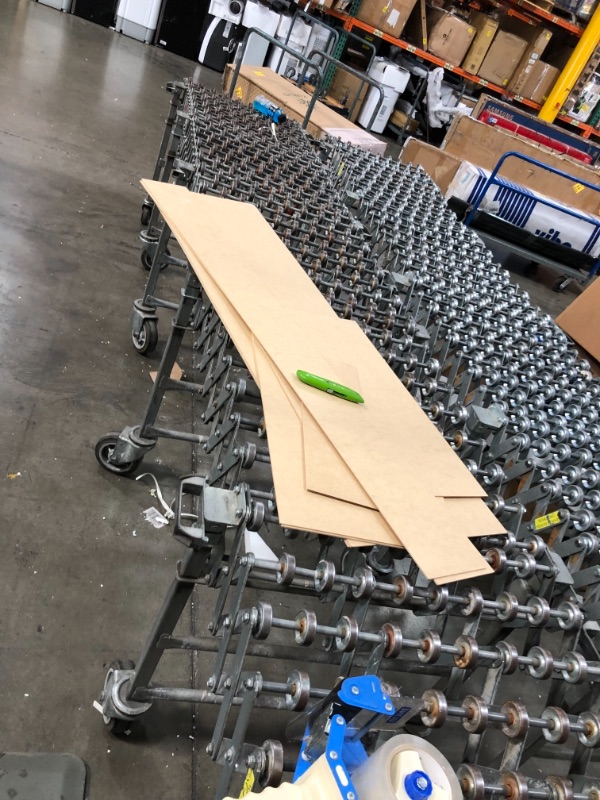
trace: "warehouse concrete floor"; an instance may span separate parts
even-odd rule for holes
[[[147,483],[111,476],[97,466],[92,448],[100,435],[138,420],[156,360],[139,357],[131,346],[129,316],[132,299],[140,294],[145,279],[139,265],[140,177],[151,175],[168,103],[164,82],[195,72],[200,81],[216,87],[221,77],[175,56],[28,0],[3,0],[0,4],[0,108],[0,409],[0,751],[70,752],[82,757],[88,766],[89,796],[113,799],[207,797],[207,778],[198,779],[197,755],[192,751],[192,709],[168,704],[152,711],[141,731],[122,741],[111,740],[93,706],[110,660],[137,655],[181,552],[166,529],[156,530],[143,520],[142,510],[155,504]],[[176,473],[164,465],[175,464],[179,473],[190,467],[189,447],[161,445],[146,463],[167,487],[174,487]],[[551,314],[561,310],[574,294],[554,295],[542,283],[526,282],[533,297]],[[191,682],[191,664],[187,655],[172,658],[169,675]],[[171,401],[167,411],[189,421],[190,407]],[[199,755],[203,753],[203,728],[210,724],[210,714],[196,723]]]

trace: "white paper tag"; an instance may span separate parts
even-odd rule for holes
[[[390,26],[395,26],[398,21],[400,17],[400,13],[397,9],[393,9],[390,13],[387,21]]]

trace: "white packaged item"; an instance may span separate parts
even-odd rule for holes
[[[456,114],[463,114],[468,113],[467,107],[462,104],[458,103],[458,97],[454,89],[443,81],[444,71],[442,68],[437,68],[430,71],[428,76],[427,93],[427,104],[428,122],[431,127],[436,128],[441,128],[448,124]]]
[[[255,28],[274,38],[280,21],[280,14],[252,0],[248,0],[245,5],[241,25],[246,28]],[[242,63],[258,66],[264,65],[270,42],[262,37],[252,34],[249,39],[243,58]]]
[[[503,178],[499,178],[501,185],[493,185],[488,188],[479,208],[536,235],[594,257],[600,257],[600,218],[580,211],[581,219],[566,213],[568,206],[525,188]],[[454,197],[470,204],[474,203],[490,173],[468,162],[463,162],[459,168],[446,193],[446,199]],[[552,208],[544,204],[539,200],[549,200],[561,208]],[[514,188],[522,190],[525,194],[517,194]]]
[[[583,89],[573,108],[569,111],[569,115],[585,123],[591,115],[600,100],[600,75],[594,73]]]
[[[304,54],[311,32],[311,26],[299,18],[295,19],[292,26],[292,18],[288,16],[282,16],[275,37],[284,42],[289,33],[287,45],[301,55]],[[303,63],[295,56],[286,52],[280,48],[273,46],[267,62],[268,67],[289,78],[295,79],[300,71]]]
[[[401,93],[405,90],[410,78],[409,71],[383,58],[375,58],[368,72],[369,76],[376,80],[383,90],[384,99],[371,126],[370,122],[380,97],[379,93],[375,87],[369,87],[359,115],[357,120],[358,124],[374,133],[379,133],[383,132],[392,113],[396,102]]]
[[[115,30],[145,43],[149,43],[152,39],[156,30],[159,13],[163,0],[119,0],[116,17]]]
[[[236,24],[240,24],[241,22],[244,10],[244,0],[211,0],[209,8],[209,14],[220,19]]]
[[[71,11],[72,4],[72,0],[37,0],[41,3],[47,6],[51,7],[60,11],[69,12]]]
[[[311,30],[308,42],[305,49],[305,53],[308,57],[314,50],[331,53],[334,42],[332,31],[324,25],[315,22],[311,26]],[[309,68],[306,74],[307,79],[315,72]],[[318,57],[314,60],[318,64]],[[323,66],[327,66],[325,62]]]

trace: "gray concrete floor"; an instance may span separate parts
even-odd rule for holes
[[[164,82],[193,73],[206,84],[217,86],[221,77],[182,59],[29,0],[1,0],[0,11],[0,519],[0,751],[69,752],[81,756],[88,766],[90,797],[130,798],[205,797],[211,780],[196,762],[191,739],[193,722],[191,709],[168,704],[153,710],[142,730],[123,741],[111,740],[92,704],[102,685],[107,665],[114,657],[136,657],[181,553],[166,529],[156,530],[142,520],[142,510],[154,504],[148,485],[106,474],[96,464],[92,448],[100,435],[138,420],[149,385],[148,371],[157,363],[132,352],[129,316],[132,299],[140,294],[145,279],[139,265],[138,219],[142,196],[138,179],[151,174],[168,103]],[[190,454],[184,445],[162,446],[146,464],[171,488],[177,476],[163,464],[175,463],[180,473],[190,467]],[[555,314],[574,294],[554,295],[547,288],[551,275],[540,282],[524,281],[533,298]],[[189,684],[193,672],[188,657],[182,654],[169,662],[170,676]],[[172,402],[167,411],[189,421],[190,407]],[[202,753],[202,731],[211,727],[211,713],[195,721]]]

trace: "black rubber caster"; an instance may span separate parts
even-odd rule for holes
[[[135,471],[142,461],[142,457],[133,461],[120,464],[112,463],[111,458],[119,438],[119,433],[113,432],[106,435],[99,440],[95,447],[95,455],[98,461],[103,468],[112,473],[120,475],[126,475]]]
[[[141,226],[146,227],[150,220],[152,212],[152,207],[145,205],[142,208],[140,219]]]
[[[142,265],[146,271],[150,271],[152,267],[152,257],[145,246],[142,250],[140,258]],[[165,269],[168,266],[168,262],[163,262],[160,266],[161,271]],[[169,256],[170,252],[168,248],[165,251],[167,256]]]
[[[119,719],[103,716],[103,721],[107,732],[116,737],[123,737],[129,735],[135,720],[129,720]],[[129,660],[114,660],[109,666],[109,670],[134,670],[135,666],[134,662]]]
[[[156,320],[150,319],[145,319],[139,332],[137,333],[132,331],[132,342],[137,352],[141,354],[147,354],[151,353],[156,349],[158,342],[158,326]]]
[[[537,261],[529,261],[523,268],[523,275],[526,277],[530,277],[532,278],[537,274],[539,265]]]
[[[570,283],[572,279],[564,276],[562,276],[555,281],[552,288],[554,292],[558,293],[562,293],[567,287]]]

